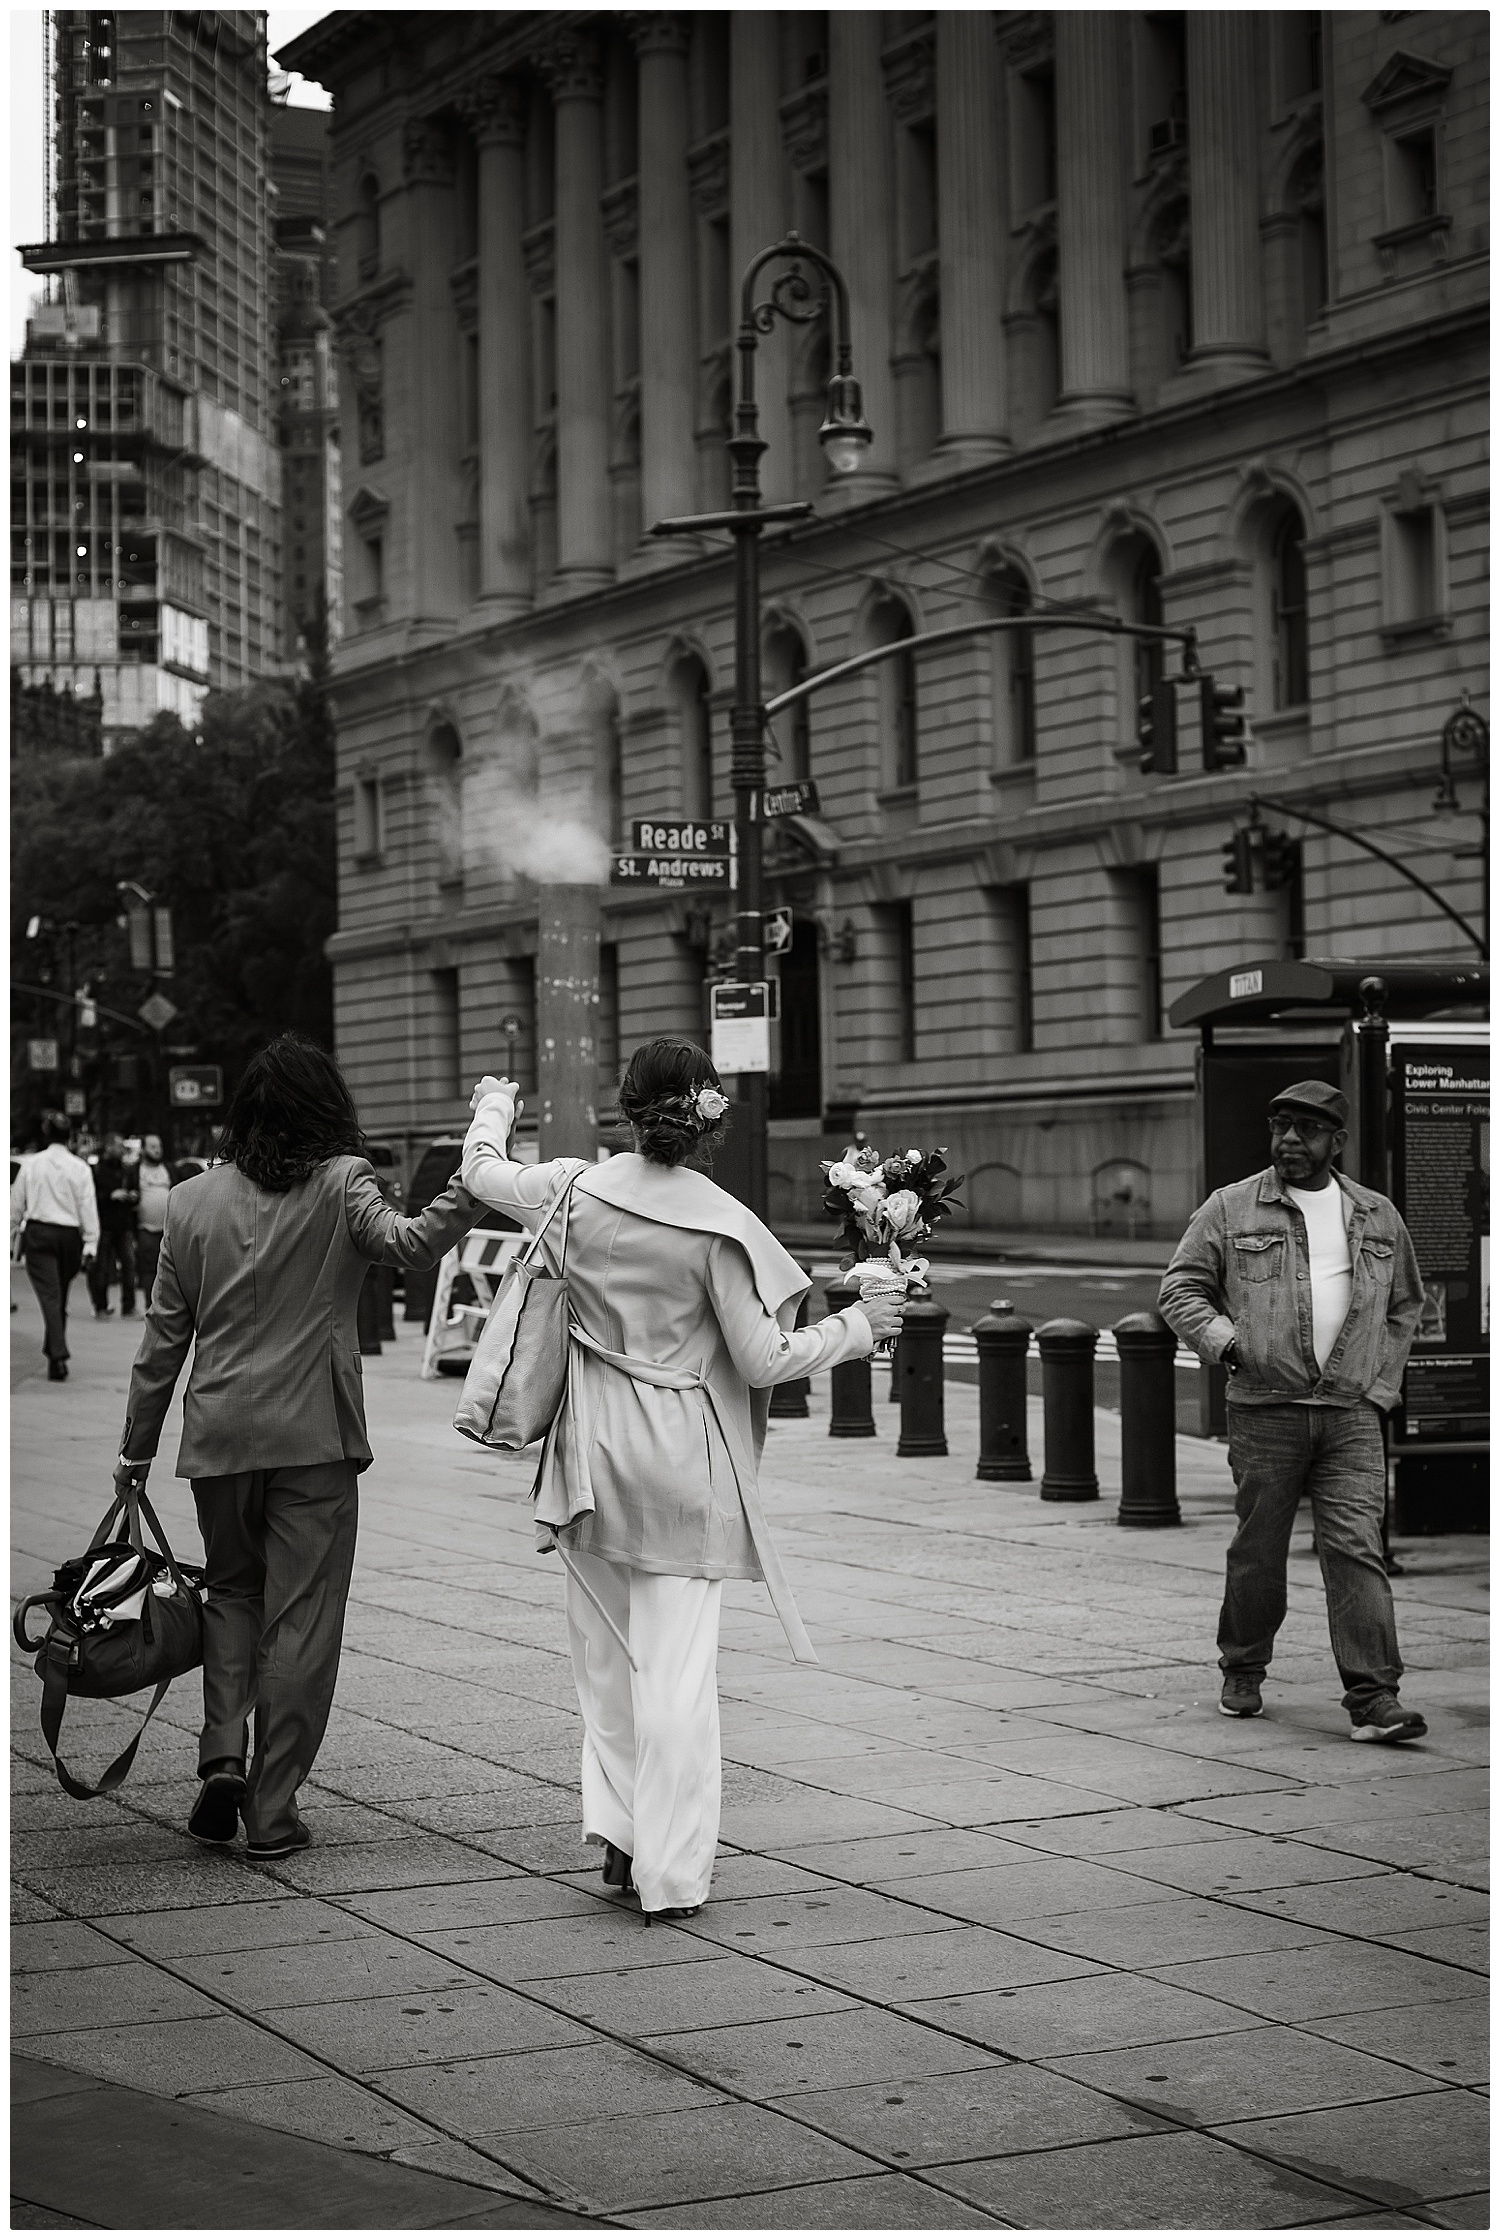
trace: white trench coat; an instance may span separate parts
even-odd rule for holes
[[[505,1157],[511,1099],[496,1094],[482,1101],[464,1144],[461,1180],[474,1195],[532,1231],[570,1173],[575,1176],[568,1215],[566,1266],[573,1331],[567,1399],[544,1449],[535,1498],[541,1537],[636,1570],[695,1579],[764,1579],[797,1658],[815,1662],[761,1510],[756,1474],[765,1439],[770,1387],[870,1353],[874,1339],[858,1305],[798,1332],[792,1325],[809,1280],[761,1222],[699,1171],[663,1168],[631,1153],[594,1165],[571,1159],[527,1167]],[[541,1254],[558,1273],[561,1216],[549,1220]]]

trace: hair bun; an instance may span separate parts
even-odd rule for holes
[[[640,1153],[651,1162],[669,1167],[678,1166],[698,1145],[721,1131],[728,1107],[717,1072],[701,1047],[677,1038],[661,1037],[641,1046],[632,1056],[619,1090],[619,1109],[635,1130]]]

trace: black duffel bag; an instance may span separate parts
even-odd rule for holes
[[[80,1801],[105,1795],[119,1787],[131,1769],[141,1737],[174,1678],[199,1666],[203,1659],[202,1568],[179,1565],[143,1489],[116,1496],[84,1554],[59,1566],[50,1591],[26,1598],[14,1612],[13,1635],[20,1648],[33,1657],[44,1686],[40,1721],[62,1788]],[[114,1698],[150,1688],[156,1693],[136,1735],[92,1787],[74,1777],[57,1753],[68,1696]],[[51,1616],[46,1633],[34,1640],[28,1633],[28,1614],[38,1607]],[[157,1545],[148,1548],[142,1530],[143,1514]],[[113,1537],[123,1523],[127,1537]]]

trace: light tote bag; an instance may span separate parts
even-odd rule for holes
[[[545,1436],[562,1405],[568,1372],[569,1320],[566,1256],[571,1193],[581,1168],[567,1179],[552,1201],[530,1244],[509,1263],[476,1345],[453,1422],[460,1434],[491,1447],[517,1451]],[[556,1277],[539,1260],[542,1239],[560,1207],[562,1216]]]

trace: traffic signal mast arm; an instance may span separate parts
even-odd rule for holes
[[[990,618],[915,634],[869,650],[820,671],[766,701],[763,713],[768,719],[833,682],[873,664],[928,647],[1008,630],[1072,629],[1183,645],[1185,673],[1197,675],[1196,630],[1128,623],[1107,615],[1058,615],[1028,612],[1014,616]]]
[[[1252,813],[1262,806],[1296,818],[1347,840],[1387,865],[1428,897],[1473,942],[1482,957],[1488,954],[1487,938],[1473,927],[1438,891],[1400,860],[1358,832],[1296,804],[1252,794],[1249,801]]]

